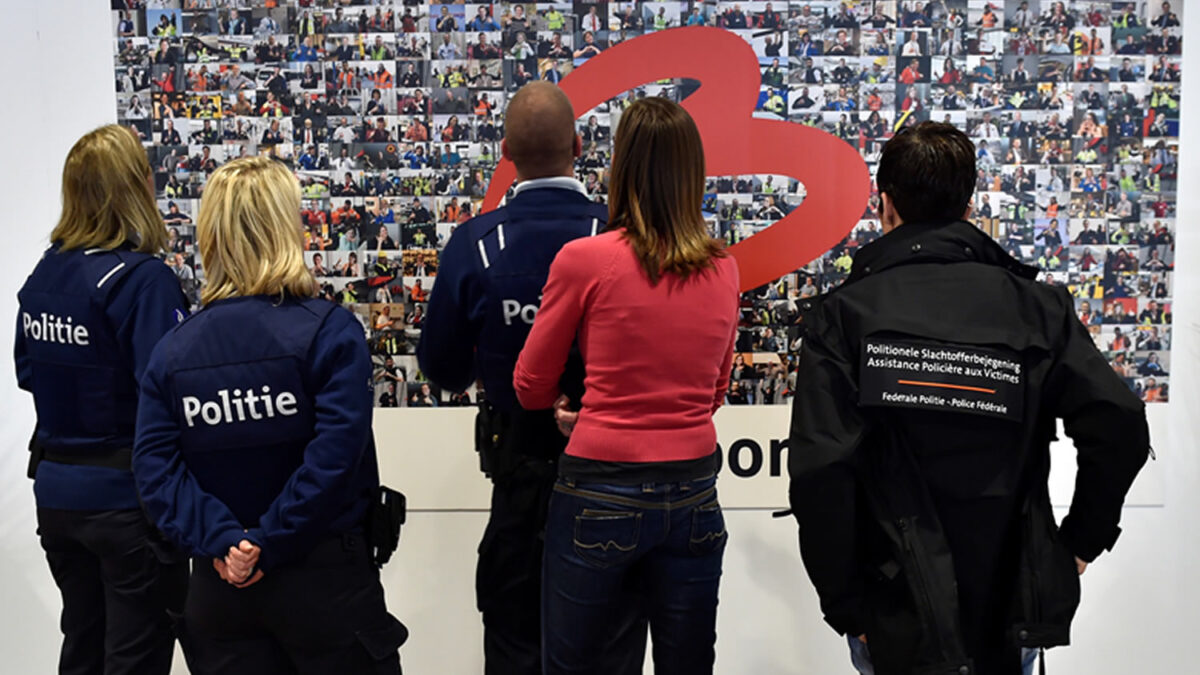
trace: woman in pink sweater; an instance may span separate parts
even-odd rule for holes
[[[547,516],[543,577],[543,658],[545,675],[594,672],[599,657],[641,612],[649,618],[657,673],[711,674],[714,657],[716,607],[726,532],[715,489],[716,435],[711,415],[722,404],[729,379],[738,312],[739,283],[736,263],[709,234],[700,210],[705,178],[702,144],[693,120],[678,104],[658,97],[640,100],[623,113],[615,140],[609,195],[610,231],[564,245],[551,267],[540,310],[514,372],[514,388],[525,409],[557,408],[561,426],[571,434]],[[558,383],[570,350],[577,344],[586,366],[586,391],[578,415],[565,410]]]

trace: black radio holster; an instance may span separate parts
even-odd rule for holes
[[[480,470],[495,483],[503,483],[529,475],[555,474],[558,458],[566,447],[566,439],[558,431],[552,410],[525,411],[520,409],[510,412],[499,411],[485,401],[480,401],[476,421],[476,449],[479,454]]]
[[[478,402],[478,411],[476,417],[476,450],[479,456],[479,464],[481,472],[494,481],[502,480],[513,472],[519,462],[512,449],[512,420],[510,416],[496,410],[486,399]]]

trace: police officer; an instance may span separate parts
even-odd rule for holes
[[[398,649],[408,632],[387,610],[364,523],[379,483],[372,431],[371,365],[361,325],[350,312],[313,296],[314,280],[305,267],[297,218],[301,198],[297,180],[282,163],[260,156],[231,161],[210,176],[198,216],[197,237],[207,276],[201,311],[166,335],[155,350],[143,378],[133,469],[146,509],[168,538],[195,557],[184,619],[195,673],[399,673]]]
[[[574,127],[575,116],[569,99],[553,83],[533,82],[520,89],[508,103],[502,153],[517,168],[518,182],[506,206],[471,219],[456,230],[445,248],[417,352],[422,373],[444,389],[458,393],[478,378],[487,392],[476,425],[481,464],[493,481],[490,518],[479,549],[476,583],[477,602],[484,619],[486,672],[490,675],[524,675],[541,673],[540,630],[540,578],[543,532],[547,506],[566,439],[558,430],[551,410],[523,410],[517,401],[510,378],[535,317],[551,262],[564,243],[602,231],[607,221],[607,207],[590,202],[581,183],[573,177],[574,160],[582,154],[582,142]],[[615,661],[596,670],[607,673],[640,673],[643,664],[619,662],[622,656],[644,653],[646,625],[642,617],[631,617],[621,638],[631,646],[612,650]],[[562,390],[582,396],[582,373],[578,364]]]
[[[157,341],[183,318],[187,304],[172,272],[154,256],[166,246],[167,233],[153,201],[151,170],[143,147],[128,129],[111,124],[88,133],[72,147],[63,170],[63,215],[50,236],[51,245],[19,293],[19,311],[15,345],[17,384],[33,394],[37,417],[31,465],[41,543],[63,599],[61,626],[64,636],[59,665],[61,673],[169,673],[175,636],[167,612],[181,613],[187,578],[186,560],[172,551],[143,514],[130,470],[137,404],[137,382]]]
[[[1079,602],[1079,578],[1087,564],[1115,544],[1124,496],[1149,453],[1148,429],[1142,403],[1114,373],[1075,314],[1073,301],[1064,289],[1037,283],[1035,269],[1018,263],[973,225],[965,221],[977,168],[971,141],[951,125],[926,122],[898,134],[885,146],[877,172],[884,236],[859,251],[847,282],[820,300],[808,301],[790,438],[790,502],[800,525],[800,549],[829,625],[848,637],[859,672],[887,675],[919,672],[1000,675],[1031,672],[1039,649],[1068,644],[1071,621]],[[1078,453],[1078,473],[1069,514],[1056,526],[1048,493],[1049,448],[1060,418]]]

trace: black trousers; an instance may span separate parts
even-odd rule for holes
[[[59,664],[59,675],[166,675],[171,669],[175,637],[173,624],[182,612],[187,582],[187,561],[166,543],[140,510],[78,511],[39,508],[37,512],[40,540],[63,601],[61,628],[64,635]]]
[[[542,671],[541,626],[541,573],[546,515],[556,476],[553,464],[532,459],[493,487],[489,521],[480,544],[476,578],[477,604],[483,616],[484,631],[485,675],[540,675]],[[642,673],[647,634],[646,614],[635,608],[618,629],[617,647],[607,653],[596,671],[612,675],[638,675]]]
[[[274,675],[279,674],[400,675],[398,648],[408,637],[408,630],[387,611],[379,573],[369,559],[368,548],[361,533],[338,535],[321,542],[303,562],[276,567],[250,588],[237,589],[220,578],[209,560],[195,558],[185,613],[183,639],[191,654],[189,661],[193,675]]]

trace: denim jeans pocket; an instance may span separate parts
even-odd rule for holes
[[[874,675],[874,667],[867,644],[862,642],[857,636],[846,636],[848,641],[851,654],[852,664],[860,675]]]
[[[632,558],[638,546],[641,527],[642,513],[627,511],[615,511],[586,508],[575,518],[574,547],[576,554],[582,559],[595,566],[603,568],[623,563]]]
[[[714,500],[696,507],[692,513],[692,521],[689,539],[689,548],[694,555],[704,555],[720,551],[726,544],[728,537],[722,512],[718,500]]]

